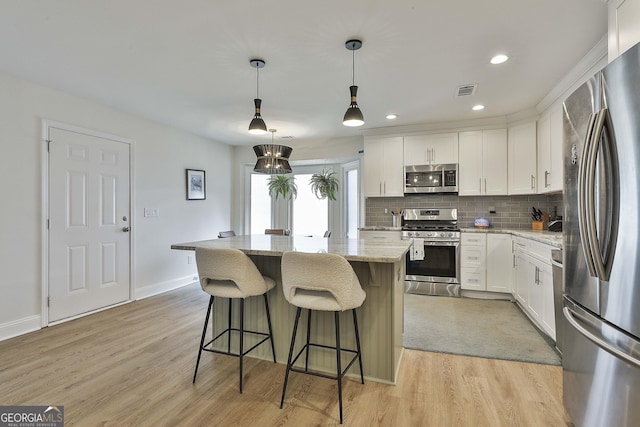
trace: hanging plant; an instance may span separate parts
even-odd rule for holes
[[[276,200],[280,195],[285,199],[291,199],[292,197],[297,198],[297,184],[295,183],[295,179],[293,175],[272,175],[269,179],[268,183],[268,187],[270,196],[275,196]]]
[[[336,177],[336,173],[323,169],[324,170],[320,173],[313,174],[309,182],[311,186],[311,190],[316,196],[320,200],[327,198],[332,201],[336,200],[339,184],[338,178]]]

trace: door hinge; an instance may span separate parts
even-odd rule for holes
[[[47,144],[47,151],[49,154],[50,150],[50,146],[51,140],[45,140],[45,141]]]
[[[50,228],[50,219],[47,219],[47,223],[46,225],[48,231]]]
[[[47,307],[50,307],[50,297],[47,297]]]

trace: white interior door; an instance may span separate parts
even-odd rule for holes
[[[122,142],[51,127],[49,133],[49,277],[49,321],[53,322],[129,300],[130,290],[130,194],[130,145]]]

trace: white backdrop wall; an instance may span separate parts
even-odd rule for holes
[[[0,193],[1,197],[0,224],[0,340],[37,328],[40,324],[42,275],[41,269],[42,155],[42,119],[52,120],[133,140],[133,174],[132,234],[135,244],[133,253],[132,280],[134,297],[140,298],[191,282],[196,274],[195,264],[188,264],[187,252],[171,251],[170,244],[215,237],[218,231],[230,228],[232,163],[233,151],[231,147],[74,96],[0,73],[0,175]],[[205,201],[186,201],[185,168],[205,169],[207,197]],[[159,209],[159,218],[144,218],[144,207]]]

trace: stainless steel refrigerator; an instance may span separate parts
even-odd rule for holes
[[[564,103],[564,181],[565,215],[563,325],[563,399],[566,410],[575,426],[640,426],[640,45],[636,45],[581,86]]]

